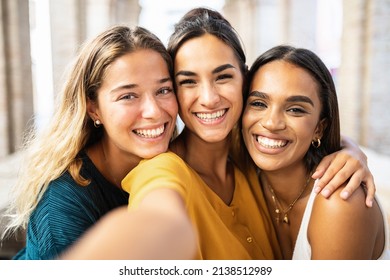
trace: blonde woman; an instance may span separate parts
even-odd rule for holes
[[[117,26],[107,30],[82,47],[62,91],[58,96],[57,108],[49,125],[41,135],[31,132],[26,143],[25,158],[8,212],[10,220],[6,233],[11,233],[20,228],[27,229],[26,247],[16,255],[14,259],[50,259],[55,258],[107,212],[128,202],[128,194],[122,190],[120,183],[127,173],[143,158],[149,158],[166,151],[176,124],[177,104],[171,77],[172,69],[171,59],[164,46],[157,37],[145,29],[138,27],[131,29],[124,26]]]

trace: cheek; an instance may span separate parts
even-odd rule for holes
[[[187,106],[186,104],[190,103],[189,97],[192,95],[188,93],[187,94],[185,90],[182,90],[178,91],[176,96],[177,98],[177,102],[181,110]]]
[[[111,111],[111,112],[108,116],[108,120],[113,128],[117,127],[120,128],[126,127],[126,126],[135,122],[138,116],[138,113],[135,108],[131,109],[123,108],[118,108],[115,110]]]
[[[164,102],[163,107],[166,112],[171,116],[175,118],[177,118],[176,117],[178,113],[178,104],[177,100],[175,96],[172,96],[172,98],[170,98]]]
[[[310,143],[315,133],[317,122],[316,122],[312,120],[308,119],[306,120],[305,120],[295,124],[295,129],[302,141],[308,142]]]
[[[258,121],[256,117],[256,114],[247,109],[244,112],[242,120],[242,132],[244,137],[249,137],[249,131],[251,127],[255,125]]]
[[[244,109],[244,110],[242,118],[242,129],[244,130],[248,129],[249,125],[248,125],[250,118],[250,114],[247,109]]]
[[[251,106],[246,106],[244,109],[242,120],[243,125],[243,129],[244,127],[247,129],[254,125],[255,124],[261,121],[262,115],[263,114],[261,110],[256,110],[250,107]]]
[[[221,94],[225,94],[225,97],[233,101],[243,103],[243,92],[242,83],[236,81],[236,82],[229,84],[227,84],[221,88]]]
[[[242,112],[243,112],[243,95],[240,87],[232,87],[227,90],[221,92],[224,92],[224,98],[226,99],[232,104],[235,111],[238,116],[238,118],[240,117]]]
[[[240,113],[240,116],[243,110],[243,98],[241,94],[237,99],[235,103],[238,108],[238,109]]]

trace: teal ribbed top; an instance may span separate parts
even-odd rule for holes
[[[14,256],[14,259],[34,260],[41,259],[54,259],[81,236],[87,229],[95,223],[105,214],[109,211],[117,207],[128,203],[128,193],[119,189],[105,179],[85,153],[81,153],[83,164],[81,172],[84,178],[92,180],[88,186],[84,187],[77,185],[68,172],[65,173],[57,179],[51,182],[48,188],[30,218],[26,234],[26,246]]]

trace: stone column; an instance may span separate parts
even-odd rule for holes
[[[76,52],[86,36],[86,20],[85,16],[86,4],[85,0],[57,0],[53,1],[49,1],[50,9],[50,18],[52,53],[53,77],[53,81],[54,95],[56,95],[61,88],[63,83],[64,73],[70,63],[73,59]]]
[[[137,0],[56,0],[50,2],[51,27],[52,45],[53,75],[55,94],[63,83],[63,75],[67,67],[74,57],[81,44],[86,40],[94,37],[105,29],[112,25],[118,24],[137,25],[140,11],[140,7]]]
[[[278,44],[287,43],[315,50],[316,46],[316,1],[310,0],[277,0],[245,0],[241,1],[231,0],[226,0],[223,11],[227,18],[237,30],[243,40],[246,50],[249,65],[262,53]]]
[[[369,1],[359,0],[354,1],[343,1],[344,18],[342,42],[342,57],[340,71],[340,82],[339,99],[342,131],[360,144],[382,153],[390,155],[390,112],[389,108],[390,100],[389,90],[390,86],[390,31],[390,23],[389,19],[390,11],[390,2],[386,0]]]
[[[378,0],[376,1],[370,1],[367,7],[368,19],[368,34],[369,34],[367,50],[367,83],[364,90],[367,97],[364,104],[365,120],[363,126],[362,144],[372,149],[385,154],[390,155],[390,112],[389,108],[390,104],[390,14],[390,1],[386,0]]]
[[[4,2],[1,2],[0,5],[0,136],[0,158],[8,154],[10,149],[9,148],[10,143],[8,125],[9,121],[8,108],[8,95],[7,76],[6,45],[6,39],[4,29],[7,24],[5,16],[2,15],[6,14],[3,11],[5,7]]]
[[[0,131],[1,135],[0,146],[0,158],[17,150],[23,142],[23,135],[33,114],[33,96],[29,28],[29,2],[21,0],[2,0],[0,3],[0,40],[0,123]]]
[[[287,43],[298,47],[302,47],[316,51],[316,30],[317,22],[316,24],[317,16],[316,9],[317,5],[316,1],[310,0],[279,0],[280,10],[279,18],[280,22],[280,43]]]
[[[139,21],[140,11],[141,13],[141,7],[138,0],[114,0],[116,1],[111,1],[112,5],[113,5],[111,11],[111,19],[116,23],[124,24],[129,26],[133,26],[138,25]]]
[[[226,0],[223,9],[223,14],[229,21],[239,34],[242,41],[247,58],[247,63],[249,67],[257,55],[258,55],[256,47],[257,45],[259,33],[259,27],[256,23],[256,17],[258,9],[257,6],[259,1],[253,0],[244,0],[240,1],[232,0]]]

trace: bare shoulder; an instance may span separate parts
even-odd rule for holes
[[[352,223],[359,224],[364,224],[368,220],[375,220],[379,221],[382,217],[381,216],[379,206],[375,202],[372,208],[368,208],[365,203],[366,194],[363,188],[358,188],[347,200],[341,199],[340,194],[344,186],[342,186],[335,191],[329,198],[325,198],[321,195],[317,195],[314,201],[312,215],[312,220],[322,221],[326,221],[334,223],[338,222],[347,225]]]
[[[342,199],[340,196],[341,193],[346,184],[340,187],[328,198],[326,198],[321,195],[317,195],[314,202],[313,208],[317,211],[322,212],[321,210],[325,211],[328,213],[333,213],[337,214],[337,212],[342,211],[342,212],[347,211],[364,211],[368,210],[365,204],[366,193],[363,188],[359,188],[346,200]]]
[[[328,198],[325,198],[321,195],[317,195],[314,201],[312,213],[309,224],[308,235],[312,250],[312,259],[369,259],[374,258],[380,253],[381,239],[381,235],[383,232],[383,218],[378,204],[375,202],[372,208],[368,208],[365,204],[366,195],[363,188],[359,188],[351,195],[349,199],[345,200],[339,197],[343,187],[341,187]]]

